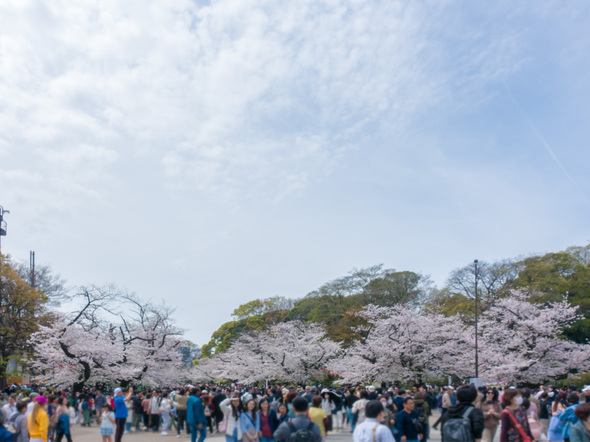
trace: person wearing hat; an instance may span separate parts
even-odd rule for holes
[[[133,388],[131,387],[128,392],[127,396],[125,396],[121,388],[116,388],[114,391],[114,397],[115,419],[116,427],[115,438],[115,442],[121,442],[125,429],[125,425],[128,415],[128,411],[127,407],[125,403],[130,400],[133,393]]]
[[[47,399],[43,396],[37,396],[34,400],[34,405],[28,420],[28,433],[29,431],[30,442],[47,442],[48,438],[49,422],[49,418],[46,410],[47,408]]]

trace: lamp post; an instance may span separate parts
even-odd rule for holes
[[[478,292],[477,288],[478,276],[478,262],[477,258],[474,262],[475,287],[475,378],[479,378],[478,350]]]
[[[6,236],[6,223],[4,220],[4,214],[8,214],[11,212],[7,210],[5,210],[1,205],[0,207],[0,255],[1,253],[1,238],[2,236]]]

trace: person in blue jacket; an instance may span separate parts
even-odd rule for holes
[[[260,415],[256,413],[257,404],[255,399],[249,399],[245,405],[245,409],[240,416],[240,424],[243,436],[243,442],[255,442],[259,439],[260,425]]]
[[[564,424],[563,435],[563,440],[569,440],[570,427],[578,423],[579,421],[575,414],[575,411],[579,404],[579,399],[578,395],[574,393],[570,393],[567,397],[567,401],[568,407],[564,411],[559,413],[555,418],[559,419]]]
[[[187,416],[186,420],[191,430],[191,442],[196,442],[197,430],[200,433],[198,441],[203,442],[206,437],[206,419],[203,404],[201,399],[199,396],[201,392],[200,388],[196,387],[192,387],[190,396],[187,401]]]
[[[3,442],[12,442],[16,439],[15,438],[14,434],[9,431],[4,426],[4,425],[6,421],[6,417],[5,413],[1,410],[0,411],[0,441]]]

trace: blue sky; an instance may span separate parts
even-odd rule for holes
[[[589,242],[590,180],[587,167],[590,162],[590,35],[590,6],[582,1],[514,2],[421,1],[385,2],[342,0],[275,2],[266,0],[170,1],[13,1],[0,3],[0,204],[11,211],[2,250],[26,261],[30,249],[72,285],[112,283],[155,301],[163,300],[177,307],[176,317],[189,338],[202,345],[237,305],[255,298],[279,295],[299,297],[352,269],[383,263],[386,267],[427,273],[441,286],[449,272],[476,259],[488,261],[562,249]]]

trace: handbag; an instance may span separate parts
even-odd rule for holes
[[[508,413],[513,423],[517,429],[521,437],[523,442],[532,442],[532,440],[525,432],[522,426],[518,421],[510,410],[504,408],[503,413]]]
[[[255,429],[250,429],[246,430],[248,431],[243,435],[242,442],[257,442],[258,440],[258,434]]]
[[[227,430],[228,419],[229,415],[231,412],[231,410],[228,411],[228,412],[224,414],[224,417],[220,423],[219,421],[218,427],[218,431],[221,433],[225,433]]]
[[[539,422],[536,418],[534,412],[529,412],[528,415],[529,428],[534,440],[537,441],[541,439],[542,430]]]

